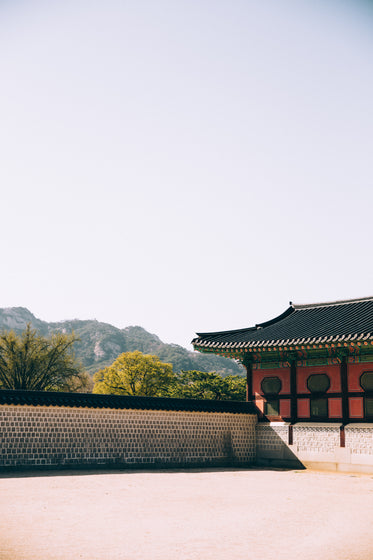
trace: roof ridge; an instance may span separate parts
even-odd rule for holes
[[[295,307],[291,302],[290,305],[284,312],[272,319],[258,324],[257,323],[256,328],[265,328],[274,324],[280,321],[285,318],[289,315],[294,312]]]
[[[216,335],[231,334],[257,330],[257,326],[253,326],[255,327],[249,327],[224,331],[202,332],[204,333],[198,332],[196,333],[197,337],[206,336]]]
[[[325,302],[305,304],[291,304],[295,310],[301,309],[332,306],[339,305],[358,303],[368,301],[373,301],[373,296],[367,297],[350,299],[346,300],[337,300],[329,302]]]

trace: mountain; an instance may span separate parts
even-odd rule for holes
[[[244,370],[241,365],[232,360],[210,354],[202,354],[190,351],[177,344],[165,344],[154,334],[150,333],[140,326],[130,326],[122,329],[94,320],[73,320],[57,322],[46,322],[35,317],[28,309],[22,307],[0,308],[0,330],[13,330],[18,333],[22,332],[30,322],[32,327],[45,336],[57,331],[67,333],[74,331],[80,340],[75,344],[75,354],[91,375],[100,369],[109,365],[123,352],[138,350],[144,353],[157,355],[163,362],[172,363],[175,372],[183,370],[215,371],[224,376],[229,375],[244,375]]]

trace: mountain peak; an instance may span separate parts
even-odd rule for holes
[[[67,333],[74,331],[78,338],[74,348],[75,354],[91,375],[97,371],[112,364],[121,353],[138,350],[146,354],[157,355],[163,362],[172,364],[175,372],[185,370],[215,371],[223,375],[234,374],[243,374],[243,368],[234,361],[210,354],[202,354],[190,351],[176,344],[164,344],[157,335],[150,333],[140,326],[130,326],[120,329],[107,323],[102,323],[95,320],[73,320],[48,323],[37,318],[26,308],[22,307],[0,308],[0,330],[14,330],[19,333],[23,331],[28,324],[45,336],[57,331]]]
[[[37,327],[41,321],[36,318],[27,308],[23,307],[10,307],[6,308],[0,309],[0,328],[7,329],[24,330],[29,322],[33,328]]]

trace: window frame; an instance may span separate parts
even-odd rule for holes
[[[276,418],[280,416],[280,400],[278,397],[277,399],[269,398],[270,399],[265,399],[264,404],[264,414],[267,416]],[[277,412],[278,413],[269,412],[268,409],[269,406],[273,407]]]
[[[331,384],[329,375],[326,373],[312,373],[307,377],[306,384],[307,388],[309,392],[313,395],[323,395],[327,393],[329,391]],[[309,382],[311,377],[323,377],[327,378],[327,388],[324,390],[315,390],[310,388],[309,386]]]
[[[373,419],[373,405],[372,408],[372,412],[368,414],[368,401],[370,404],[373,400],[373,388],[371,389],[365,389],[363,385],[363,379],[364,375],[369,374],[373,376],[373,372],[372,370],[368,370],[361,373],[359,380],[359,383],[361,388],[363,392],[363,404],[364,418],[367,419]]]
[[[260,387],[262,392],[264,396],[278,396],[280,393],[282,389],[282,380],[277,376],[271,375],[273,376],[264,376],[261,381]],[[278,391],[272,392],[274,391],[265,391],[263,388],[263,383],[269,380],[277,380],[279,383],[279,387]]]
[[[312,373],[307,377],[306,384],[308,390],[310,394],[310,410],[309,408],[310,419],[315,420],[329,420],[329,400],[327,394],[330,388],[331,384],[330,377],[327,373],[323,372],[324,373]],[[327,378],[327,382],[325,390],[315,390],[310,388],[309,384],[310,378],[321,376]],[[325,414],[313,414],[313,406],[317,402],[322,402],[325,407]]]
[[[324,419],[329,419],[329,406],[328,397],[326,397],[324,393],[319,396],[320,395],[312,395],[310,399],[310,418],[313,419],[320,419],[326,420]],[[322,415],[318,414],[313,414],[313,404],[317,402],[323,402],[325,405],[326,411],[325,416],[323,413]]]
[[[260,387],[264,398],[264,415],[270,418],[280,418],[280,400],[279,395],[282,389],[282,381],[280,377],[273,375],[269,376],[264,376],[261,381]],[[277,392],[266,392],[263,388],[263,382],[270,379],[278,382],[279,387]],[[268,411],[268,407],[272,407],[276,411]]]

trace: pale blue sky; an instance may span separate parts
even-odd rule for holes
[[[373,295],[372,234],[373,171],[373,4],[356,0],[174,1],[0,1],[0,134],[1,242],[0,307],[25,306],[44,321],[95,318],[119,326],[140,324],[166,341],[187,346],[196,332],[242,328],[268,319],[284,311],[290,299],[298,304]]]

